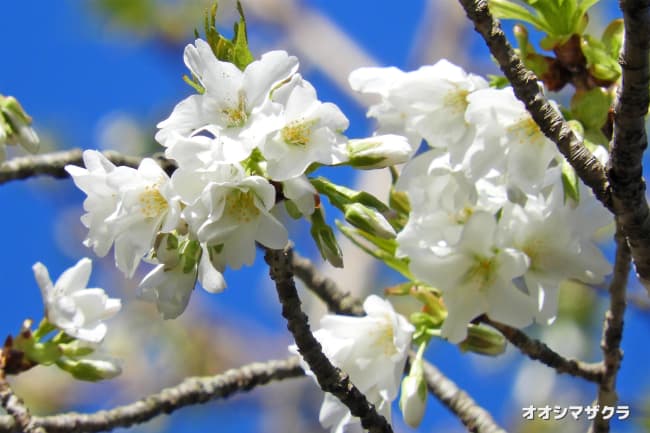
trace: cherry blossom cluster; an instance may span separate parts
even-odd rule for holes
[[[612,268],[594,242],[598,230],[612,223],[612,218],[581,183],[573,194],[567,193],[572,173],[552,142],[544,136],[521,102],[515,97],[511,88],[491,88],[485,80],[442,59],[434,65],[407,72],[392,68],[363,68],[351,73],[351,86],[360,92],[380,95],[381,101],[369,109],[368,115],[377,119],[379,131],[407,135],[411,143],[427,142],[427,150],[414,158],[405,166],[396,187],[408,194],[411,210],[408,222],[397,236],[398,255],[408,258],[410,270],[415,278],[441,291],[448,314],[440,334],[454,343],[466,339],[468,323],[485,312],[492,319],[517,327],[525,326],[534,321],[548,324],[557,314],[558,288],[563,281],[571,279],[587,283],[600,283]],[[597,147],[596,154],[606,159],[607,151]]]
[[[315,166],[351,163],[363,168],[372,168],[405,161],[411,149],[404,137],[389,135],[363,140],[348,140],[342,133],[348,126],[348,120],[335,104],[319,102],[314,88],[297,73],[298,60],[283,51],[268,52],[241,71],[233,63],[217,60],[208,42],[198,39],[185,49],[184,60],[195,81],[192,85],[199,91],[180,102],[168,118],[159,123],[156,139],[165,149],[165,156],[176,162],[177,168],[170,178],[153,160],[145,158],[138,168],[116,167],[98,151],[86,151],[83,156],[85,168],[70,166],[66,168],[79,188],[87,194],[82,221],[90,229],[85,244],[103,257],[114,244],[116,266],[130,278],[143,258],[157,265],[140,283],[139,293],[142,298],[155,302],[164,318],[174,318],[184,311],[197,279],[208,292],[219,292],[227,286],[222,274],[226,267],[237,269],[254,261],[257,243],[272,249],[282,249],[288,242],[287,230],[275,216],[277,197],[281,196],[303,215],[308,216],[314,212],[316,191],[304,174]]]
[[[391,403],[397,396],[414,328],[404,317],[395,312],[391,304],[377,296],[371,295],[365,301],[363,306],[367,316],[361,317],[352,317],[332,314],[324,316],[320,322],[320,328],[313,333],[322,346],[324,352],[333,364],[347,373],[354,384],[389,422],[391,418]],[[360,419],[352,416],[348,408],[333,395],[326,393],[319,415],[320,424],[334,433],[360,433],[364,431]],[[315,379],[307,364],[303,360],[303,368]],[[295,345],[289,348],[294,354],[299,352]],[[421,418],[421,413],[413,416]]]

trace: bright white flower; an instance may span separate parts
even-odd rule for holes
[[[461,68],[443,59],[432,65],[423,66],[417,70],[407,74],[393,85],[388,100],[400,111],[406,113],[406,120],[407,128],[413,129],[423,136],[430,146],[449,148],[453,164],[460,159],[473,135],[473,127],[465,121],[465,111],[468,105],[468,97],[471,93],[488,87],[488,83],[482,78],[473,74],[468,74]]]
[[[190,230],[202,244],[210,246],[219,246],[220,252],[211,258],[215,268],[221,270],[228,266],[237,269],[245,264],[249,265],[253,263],[255,256],[255,241],[274,249],[282,249],[288,241],[288,234],[285,227],[269,212],[275,205],[276,190],[267,180],[259,176],[246,176],[241,166],[234,164],[220,164],[209,170],[200,171],[177,169],[172,176],[173,189],[186,205],[182,213],[184,219],[189,224]]]
[[[56,283],[52,283],[47,269],[40,261],[33,265],[34,275],[42,294],[48,321],[69,335],[78,339],[93,343],[98,343],[104,338],[107,328],[103,321],[115,315],[121,309],[121,300],[107,297],[103,289],[97,288],[86,288],[91,273],[92,263],[90,259],[84,257],[74,266],[68,269],[57,279]]]
[[[266,121],[275,125],[266,140],[261,143],[260,149],[266,160],[269,177],[274,180],[281,181],[296,177],[304,173],[307,167],[314,162],[330,165],[346,161],[344,146],[346,139],[341,133],[348,127],[349,121],[335,104],[319,102],[314,88],[297,73],[290,82],[274,90],[271,99],[259,113],[266,117]],[[275,113],[278,105],[284,107],[280,113]]]
[[[395,189],[407,192],[412,210],[407,224],[398,236],[399,251],[406,256],[417,254],[423,243],[434,245],[453,245],[458,242],[464,225],[472,214],[477,211],[484,211],[494,214],[503,206],[507,199],[506,187],[489,179],[481,179],[475,183],[469,180],[463,171],[454,169],[450,165],[447,153],[443,153],[439,150],[430,150],[411,160],[404,168]]]
[[[524,283],[529,294],[537,303],[536,321],[543,323],[551,323],[557,314],[558,298],[558,289],[561,282],[567,279],[572,278],[587,282],[601,282],[605,275],[611,272],[611,266],[597,247],[587,238],[582,238],[581,231],[582,220],[561,202],[555,202],[541,198],[529,197],[525,206],[511,205],[504,208],[500,224],[509,244],[526,254],[530,262],[529,267],[523,276]]]
[[[455,343],[462,341],[467,335],[467,323],[485,312],[491,318],[518,327],[529,325],[535,313],[535,306],[533,300],[514,286],[513,279],[522,276],[527,270],[529,263],[527,256],[522,252],[512,248],[502,248],[497,241],[497,223],[493,215],[482,211],[473,213],[465,224],[458,244],[452,247],[441,245],[432,245],[425,239],[419,240],[419,245],[405,245],[403,240],[399,248],[417,251],[417,254],[410,254],[410,271],[418,278],[441,291],[449,314],[441,330],[442,336]]]
[[[193,45],[188,45],[185,50],[184,59],[187,66],[205,90],[203,94],[193,95],[180,102],[174,109],[170,117],[157,125],[160,129],[155,138],[171,152],[176,142],[173,137],[175,133],[185,137],[206,135],[211,138],[211,144],[222,151],[226,162],[236,162],[245,159],[255,147],[259,146],[274,125],[257,116],[259,109],[268,98],[273,87],[292,76],[298,68],[297,59],[282,51],[274,51],[264,54],[260,60],[252,62],[243,72],[231,63],[218,60],[207,43],[198,38]]]
[[[398,111],[387,99],[395,82],[402,80],[406,73],[395,67],[364,67],[352,71],[349,77],[349,82],[352,89],[361,93],[370,94],[375,94],[381,96],[381,102],[370,107],[367,113],[368,117],[376,118],[378,122],[378,132],[382,133],[403,135],[406,131],[405,114]],[[411,133],[408,137],[413,146],[417,147],[422,139],[420,135]]]
[[[515,96],[511,87],[503,89],[484,89],[473,93],[468,96],[469,103],[466,114],[466,120],[477,127],[477,135],[467,155],[468,164],[474,176],[482,176],[489,167],[498,167],[503,163],[509,184],[517,187],[527,193],[536,193],[544,185],[546,170],[553,159],[559,160],[560,155],[555,145],[543,134],[522,103]]]
[[[294,203],[302,215],[307,216],[311,215],[315,210],[317,191],[305,175],[286,180],[282,183],[284,196],[289,200]]]
[[[320,322],[321,328],[313,333],[322,346],[324,353],[334,365],[340,368],[349,375],[352,382],[378,409],[384,415],[390,420],[390,403],[396,398],[414,328],[404,317],[396,313],[389,302],[371,294],[363,304],[367,315],[363,317],[354,317],[335,315],[325,315]],[[334,397],[326,395],[320,414],[320,423],[335,433],[341,433],[351,431],[361,431],[360,420],[351,416],[349,410]],[[290,351],[297,353],[297,347],[291,346]],[[309,366],[304,365],[307,371]]]
[[[107,254],[112,244],[115,243],[115,259],[117,267],[129,277],[133,275],[140,260],[151,248],[154,239],[159,230],[171,231],[179,224],[180,206],[177,200],[172,199],[172,193],[169,188],[169,178],[159,165],[149,158],[143,159],[137,170],[129,167],[116,167],[98,151],[86,150],[83,154],[85,168],[69,165],[64,168],[72,177],[77,186],[88,195],[83,205],[87,213],[81,217],[82,223],[90,230],[84,244],[92,248],[99,257]]]
[[[477,90],[489,86],[482,77],[467,73],[461,68],[443,59],[432,65],[424,66],[415,71],[406,73],[394,68],[362,68],[352,72],[349,80],[353,89],[364,93],[379,94],[382,98],[380,103],[371,107],[367,115],[378,118],[380,131],[407,135],[414,148],[418,147],[420,141],[423,137],[432,148],[448,148],[454,165],[461,162],[474,134],[474,126],[465,121],[465,113],[468,103],[468,95]]]
[[[158,239],[155,254],[156,262],[160,263],[143,278],[138,287],[138,298],[154,303],[164,319],[173,319],[179,316],[186,308],[197,279],[205,290],[212,293],[221,292],[227,285],[222,273],[223,269],[216,269],[210,260],[213,253],[210,248],[195,241],[184,239],[180,241],[168,242],[173,235],[164,234]],[[179,243],[183,243],[183,247],[179,247]]]

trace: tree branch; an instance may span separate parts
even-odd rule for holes
[[[36,424],[32,418],[30,412],[19,397],[15,395],[4,375],[4,372],[0,371],[0,403],[10,416],[7,418],[14,423],[15,426],[19,428],[21,432],[28,433],[46,433],[44,429]]]
[[[499,23],[490,13],[486,0],[459,0],[469,18],[474,24],[476,31],[482,36],[505,76],[508,78],[518,99],[522,101],[542,132],[557,145],[558,149],[572,166],[583,182],[593,191],[595,195],[608,209],[612,208],[610,193],[604,166],[598,161],[576,136],[561,115],[549,103],[540,90],[537,79],[533,72],[527,69],[508,41]]]
[[[628,238],[628,242],[639,278],[650,294],[650,213],[645,195],[646,186],[643,177],[642,157],[648,143],[645,127],[645,118],[650,100],[649,89],[650,76],[649,63],[650,37],[650,0],[621,0],[620,4],[623,14],[625,31],[623,48],[619,62],[622,69],[622,80],[615,105],[612,149],[607,172],[611,186],[614,210],[624,235]]]
[[[601,346],[603,353],[604,370],[598,391],[598,404],[601,408],[606,405],[615,406],[618,400],[616,392],[616,381],[623,355],[620,345],[622,339],[624,318],[626,303],[626,289],[630,267],[630,252],[626,239],[618,229],[616,236],[617,248],[613,278],[609,287],[610,299],[610,306],[605,316]],[[609,419],[604,419],[600,410],[590,430],[593,433],[609,433]]]
[[[286,360],[249,364],[239,368],[229,370],[216,376],[187,378],[178,385],[163,390],[130,404],[112,409],[91,414],[68,413],[54,416],[31,418],[34,424],[46,429],[48,433],[108,431],[120,427],[126,427],[148,421],[157,416],[164,413],[168,414],[183,407],[229,397],[237,392],[248,391],[256,387],[274,381],[303,376],[304,372],[299,363],[299,357],[291,357]],[[2,416],[0,420],[0,432],[22,431],[21,426],[8,416]]]
[[[424,372],[428,390],[433,395],[457,417],[470,431],[478,433],[506,433],[495,422],[489,413],[475,402],[470,396],[442,373],[435,366],[424,360]],[[330,312],[355,316],[361,316],[365,314],[359,300],[351,295],[342,291],[334,281],[321,274],[309,259],[301,257],[294,252],[292,259],[292,264],[297,263],[301,269],[296,271],[296,275],[305,283],[306,287],[314,292],[328,307]],[[411,359],[414,354],[410,353]],[[323,289],[324,285],[328,289]]]
[[[541,341],[529,338],[525,333],[518,329],[502,323],[494,321],[483,315],[480,319],[481,322],[493,327],[501,332],[509,342],[519,349],[523,353],[533,360],[537,360],[551,368],[555,369],[557,373],[565,373],[573,376],[580,377],[592,382],[600,383],[603,375],[603,365],[600,363],[587,363],[578,360],[566,358],[554,351]]]
[[[287,327],[292,334],[302,357],[315,375],[322,390],[333,394],[349,409],[351,414],[361,419],[361,425],[372,433],[392,433],[392,428],[385,418],[377,412],[375,408],[359,390],[353,385],[348,376],[332,365],[328,358],[323,354],[321,346],[311,332],[306,315],[301,311],[301,303],[293,280],[292,261],[292,249],[288,248],[284,250],[275,250],[267,249],[265,259],[270,268],[270,276],[274,280],[280,301],[282,305],[282,315],[287,321]]]
[[[463,424],[467,427],[468,431],[478,433],[505,433],[507,432],[496,424],[490,413],[477,404],[466,392],[461,389],[451,380],[445,376],[433,365],[427,362],[423,362],[424,374],[428,389],[431,394],[437,397],[439,401],[458,417]]]
[[[17,157],[0,164],[0,184],[6,183],[13,180],[20,180],[38,176],[48,176],[56,178],[66,178],[70,175],[63,169],[67,165],[72,165],[83,166],[82,153],[82,149],[70,149],[72,150],[60,151],[37,155]],[[127,156],[115,151],[104,151],[103,154],[112,162],[116,165],[128,166],[136,169],[143,158],[134,156]],[[154,155],[153,157],[161,166],[168,173],[172,172],[176,167],[172,161],[165,158],[161,155]]]

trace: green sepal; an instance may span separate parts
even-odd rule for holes
[[[416,328],[412,338],[413,343],[417,345],[427,344],[431,339],[431,338],[440,336],[440,322],[428,314],[423,312],[415,312],[410,315],[409,319],[411,323]]]
[[[497,356],[503,354],[506,348],[506,339],[501,333],[489,327],[482,325],[469,324],[468,326],[466,339],[459,343],[458,347],[464,352],[470,351],[474,353],[491,356]]]
[[[310,233],[316,244],[320,252],[323,259],[327,261],[335,267],[339,268],[343,268],[343,259],[342,252],[332,229],[325,221],[324,216],[320,207],[317,207],[310,217],[311,225]]]
[[[254,58],[248,46],[247,26],[243,8],[239,0],[237,2],[237,9],[240,18],[239,22],[234,24],[234,36],[232,42],[233,57],[232,61],[240,70],[244,70],[248,65],[254,61]]]
[[[200,244],[197,240],[188,240],[182,244],[179,250],[179,252],[182,258],[183,264],[182,263],[183,268],[182,269],[183,273],[190,273],[195,272],[196,268],[201,257],[202,251]]]
[[[562,161],[562,176],[561,176],[564,194],[564,201],[569,198],[578,203],[580,198],[579,188],[579,184],[580,180],[574,168],[564,159]]]
[[[217,59],[233,64],[241,70],[244,70],[254,59],[248,45],[246,22],[242,6],[238,0],[237,7],[240,17],[239,22],[234,24],[234,35],[232,40],[226,39],[216,28],[216,15],[218,7],[217,1],[206,13],[204,20],[204,28],[206,39]]]
[[[59,345],[62,351],[63,355],[68,357],[75,358],[86,356],[91,354],[95,351],[92,347],[80,345],[78,340],[68,343]]]
[[[302,218],[302,214],[295,203],[293,201],[289,200],[284,200],[284,203],[285,209],[290,217],[297,220],[301,218]]]
[[[40,341],[49,334],[57,329],[57,327],[49,322],[47,318],[43,318],[39,324],[39,327],[31,334],[33,339],[36,341]]]
[[[389,208],[386,204],[371,194],[365,191],[358,191],[342,186],[335,184],[323,177],[309,179],[312,184],[320,194],[327,196],[331,203],[341,211],[345,212],[345,206],[354,203],[358,203],[375,209],[381,213],[387,212]]]
[[[382,239],[351,227],[347,227],[339,221],[336,221],[337,226],[347,238],[363,251],[381,261],[404,276],[406,278],[410,280],[415,280],[408,268],[408,259],[395,257],[396,244],[395,240]]]
[[[14,347],[23,352],[27,358],[36,363],[44,365],[49,365],[55,363],[62,355],[62,351],[58,344],[52,341],[44,342],[36,342],[33,338],[25,339],[18,337],[14,342]]]

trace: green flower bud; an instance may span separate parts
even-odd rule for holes
[[[347,147],[349,158],[349,164],[355,168],[366,169],[375,169],[382,168],[403,163],[409,159],[413,152],[412,146],[408,142],[406,138],[402,136],[389,134],[370,137],[363,139],[354,139],[349,141]]]
[[[384,239],[394,239],[396,235],[395,231],[383,215],[378,212],[359,203],[352,203],[352,204],[345,206],[344,216],[347,221],[354,226],[369,233]]]
[[[406,424],[414,428],[419,426],[425,413],[427,398],[427,390],[423,372],[423,363],[422,356],[425,345],[421,345],[417,355],[413,362],[408,376],[403,379],[401,387],[401,393],[399,405],[403,415],[404,420]]]
[[[460,349],[464,351],[469,351],[485,355],[494,356],[500,355],[505,351],[506,345],[505,337],[497,331],[487,326],[470,324],[468,328],[467,338],[459,344]]]
[[[117,360],[109,358],[88,358],[76,360],[67,358],[63,358],[57,362],[57,366],[70,374],[77,379],[87,381],[96,381],[114,378],[120,374],[122,370]]]

